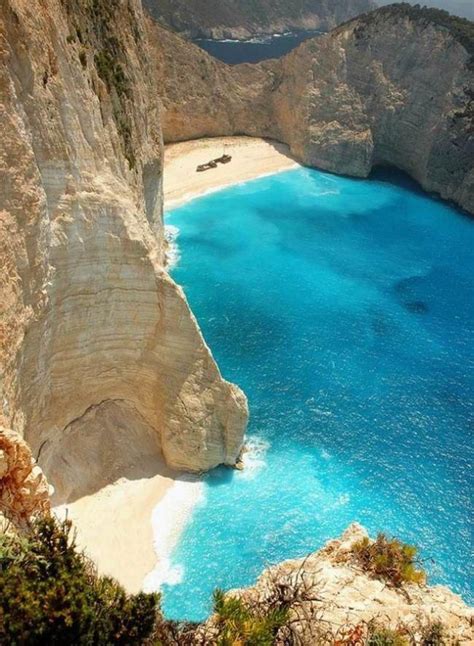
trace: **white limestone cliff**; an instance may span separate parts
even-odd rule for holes
[[[110,476],[120,475],[120,467],[145,461],[147,454],[162,453],[171,468],[204,471],[221,463],[234,465],[240,450],[248,416],[244,393],[222,378],[182,292],[165,269],[162,211],[162,142],[156,88],[151,75],[142,8],[139,0],[82,1],[0,0],[0,27],[0,259],[4,278],[0,290],[2,423],[24,437],[56,491],[55,503],[95,490]],[[79,466],[94,465],[89,471]]]

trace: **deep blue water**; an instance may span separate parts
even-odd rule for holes
[[[301,32],[290,32],[286,34],[252,39],[244,41],[230,40],[195,39],[193,42],[216,58],[228,64],[254,63],[273,58],[280,58],[308,39],[322,34],[322,32],[316,31],[303,31]]]
[[[221,468],[206,476],[206,502],[198,507],[173,556],[173,563],[184,566],[183,583],[165,587],[164,609],[171,618],[201,619],[209,610],[212,590],[251,584],[267,564],[307,554],[342,532],[353,521],[360,521],[373,533],[383,530],[419,545],[432,582],[448,583],[468,601],[474,601],[471,563],[472,527],[474,380],[474,221],[446,204],[432,199],[405,181],[393,181],[385,173],[372,180],[353,180],[300,168],[203,197],[170,213],[167,222],[178,227],[181,259],[172,275],[181,283],[225,377],[239,384],[249,397],[251,416],[249,436],[257,450],[252,467],[242,474]]]

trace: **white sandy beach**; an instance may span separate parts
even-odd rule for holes
[[[79,499],[70,504],[57,508],[58,515],[63,518],[67,509],[67,517],[72,520],[77,534],[77,543],[96,564],[100,573],[114,577],[131,593],[135,593],[142,589],[145,577],[155,568],[157,560],[154,548],[154,538],[152,524],[153,511],[173,485],[175,481],[170,477],[159,474],[153,477],[133,480],[123,478],[91,495]]]
[[[162,581],[173,579],[178,573],[170,571],[168,558],[177,541],[195,504],[202,494],[202,482],[185,477],[176,480],[162,462],[157,463],[154,477],[140,477],[139,473],[132,477],[122,478],[92,494],[57,509],[58,515],[63,516],[66,512],[76,528],[78,545],[95,561],[100,573],[113,576],[133,594],[144,587],[148,590],[156,589]],[[286,146],[264,140],[244,137],[205,139],[166,146],[164,182],[165,207],[175,206],[199,195],[254,178],[296,167],[296,162],[292,159]],[[220,156],[225,152],[233,157],[230,163],[202,173],[195,172],[197,165]]]
[[[167,145],[165,149],[164,193],[165,209],[178,206],[195,197],[255,178],[297,167],[297,162],[293,159],[287,146],[269,140],[247,137],[226,137],[224,138],[203,139]],[[225,153],[232,156],[232,161],[227,164],[218,164],[218,168],[196,173],[197,166],[221,156]]]

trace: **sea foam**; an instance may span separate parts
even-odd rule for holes
[[[167,243],[166,257],[166,261],[168,269],[174,268],[178,263],[180,259],[180,253],[179,248],[177,243],[177,239],[180,231],[178,227],[171,225],[167,224],[165,227],[165,239]]]
[[[256,477],[259,472],[267,466],[266,455],[270,446],[269,442],[256,436],[248,439],[246,443],[246,449],[242,457],[244,469],[239,474],[242,479],[252,479]]]
[[[192,515],[192,511],[197,504],[204,501],[204,484],[198,477],[190,475],[183,475],[180,480],[176,481],[153,511],[152,516],[152,525],[154,537],[154,547],[158,560],[157,566],[145,577],[143,588],[145,592],[158,592],[163,584],[175,585],[183,579],[184,569],[180,564],[173,565],[171,561],[171,555]]]

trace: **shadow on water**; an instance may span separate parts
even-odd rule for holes
[[[212,488],[219,487],[225,485],[229,485],[233,481],[235,474],[235,470],[229,467],[223,466],[219,466],[207,474],[206,473],[205,480],[207,485]]]
[[[434,200],[442,204],[448,205],[455,209],[460,214],[472,220],[474,216],[462,208],[451,200],[443,199],[436,193],[431,193],[422,188],[419,183],[405,172],[395,167],[387,165],[382,165],[374,168],[370,174],[368,179],[387,183],[407,190],[420,196],[424,197],[428,196]]]

